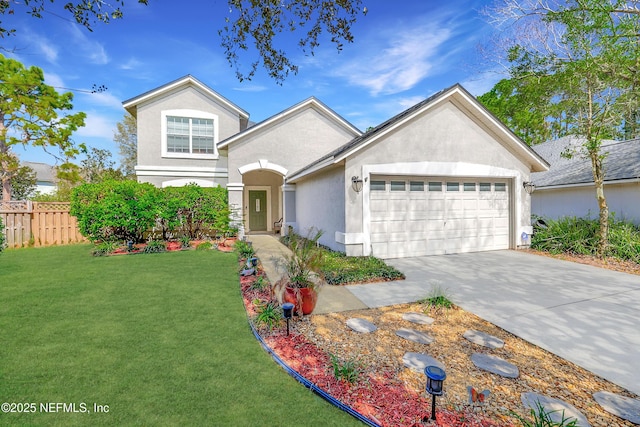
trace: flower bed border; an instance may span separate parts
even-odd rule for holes
[[[289,336],[283,335],[281,330],[262,336],[261,329],[254,324],[253,316],[257,315],[253,299],[272,298],[268,290],[249,290],[250,286],[258,275],[264,275],[259,263],[257,276],[240,276],[240,290],[250,328],[261,345],[283,369],[302,384],[335,406],[343,410],[369,426],[395,426],[402,425],[414,427],[437,425],[443,427],[496,427],[500,425],[494,420],[473,412],[450,410],[441,406],[437,411],[435,424],[430,420],[431,410],[431,400],[397,382],[393,383],[396,375],[392,372],[381,372],[374,376],[370,374],[366,378],[367,387],[350,386],[339,380],[321,372],[330,367],[329,356],[303,335],[293,330]],[[304,346],[306,350],[311,349],[313,354],[301,357],[315,363],[312,369],[304,369],[306,360],[301,360],[299,365],[302,369],[298,370],[285,360],[289,356],[293,358],[300,357],[299,349]],[[317,384],[308,379],[301,371],[305,371],[317,376]],[[357,402],[358,409],[343,401],[363,398],[370,397]],[[362,391],[374,392],[368,396],[363,395]],[[284,342],[290,345],[285,348],[281,346]],[[272,346],[266,341],[273,341]],[[240,266],[245,263],[241,259]],[[375,392],[383,396],[376,396]]]

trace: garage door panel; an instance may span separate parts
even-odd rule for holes
[[[474,187],[468,179],[462,180],[425,177],[375,177],[376,180],[386,180],[385,191],[372,191],[370,203],[371,222],[370,226],[373,254],[382,257],[397,257],[436,254],[455,253],[509,248],[510,238],[510,204],[508,191],[495,191],[496,185],[491,182],[491,191],[480,191],[480,182],[486,183],[491,181],[484,178],[477,180]],[[392,181],[404,181],[406,191],[390,191]],[[447,191],[447,181],[460,183],[458,191]],[[423,187],[415,182],[424,182]],[[472,191],[464,191],[465,187]]]

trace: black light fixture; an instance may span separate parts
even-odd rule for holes
[[[443,383],[446,378],[446,374],[444,370],[436,366],[427,366],[424,371],[427,378],[426,385],[426,391],[432,395],[432,404],[431,419],[436,420],[435,410],[435,406],[436,396],[441,396],[443,393]]]
[[[283,314],[283,315],[286,320],[287,328],[287,336],[289,336],[289,321],[292,317],[293,313],[294,305],[293,303],[286,303],[282,304]]]
[[[523,181],[523,186],[526,192],[530,195],[534,192],[536,187],[534,183],[529,181],[525,181],[524,183]]]
[[[353,190],[357,193],[359,193],[362,191],[363,187],[363,181],[360,177],[356,176],[352,176],[351,180],[352,182],[352,186]]]
[[[133,243],[134,242],[130,240],[127,242],[127,246],[128,252],[132,252],[134,248]]]

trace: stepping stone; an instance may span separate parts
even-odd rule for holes
[[[424,314],[419,313],[415,312],[408,312],[404,314],[403,314],[402,318],[407,321],[418,324],[427,325],[431,325],[434,321],[434,319]]]
[[[406,352],[403,357],[403,362],[404,366],[420,373],[424,373],[424,369],[428,366],[436,366],[445,371],[445,365],[433,357],[423,353],[411,352]]]
[[[594,398],[601,407],[606,411],[621,418],[629,421],[635,424],[640,424],[640,400],[631,398],[613,393],[604,391],[593,393]]]
[[[519,378],[519,369],[514,365],[499,357],[480,353],[475,353],[471,356],[471,360],[477,368],[508,378]]]
[[[435,340],[431,336],[426,333],[412,329],[402,328],[396,331],[396,335],[411,341],[423,344],[430,344]]]
[[[480,331],[474,330],[467,330],[462,336],[473,343],[490,348],[491,349],[496,349],[504,347],[504,341],[496,337],[486,333]]]
[[[591,427],[585,416],[573,406],[561,400],[531,392],[521,393],[521,400],[524,406],[537,412],[538,408],[538,402],[544,409],[548,413],[551,420],[557,423],[561,422],[563,416],[571,422],[574,418],[577,422],[576,427]]]
[[[367,320],[360,318],[351,318],[346,321],[347,326],[353,330],[360,333],[369,333],[373,332],[377,330],[377,328],[374,324]]]

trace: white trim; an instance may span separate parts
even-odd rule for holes
[[[191,109],[171,109],[171,110],[161,110],[161,157],[166,158],[206,159],[219,159],[219,154],[217,146],[219,141],[219,117],[215,114],[203,111]],[[167,145],[167,116],[173,116],[186,118],[207,119],[213,120],[214,133],[213,142],[214,153],[210,154],[194,153],[180,153],[168,152]],[[189,138],[190,146],[190,151],[192,139],[190,134]]]
[[[242,183],[227,183],[226,187],[228,191],[243,191],[244,187],[244,184]]]
[[[282,120],[287,117],[298,113],[298,112],[310,107],[330,118],[349,132],[357,136],[361,135],[363,133],[344,119],[325,106],[315,98],[311,97],[304,101],[267,119],[266,120],[251,127],[244,132],[234,135],[227,139],[219,145],[219,148],[223,148],[236,141],[270,126],[275,123]]]
[[[510,217],[511,230],[510,245],[516,241],[513,233],[521,227],[517,220],[521,215],[522,191],[516,191],[522,188],[523,179],[519,171],[487,165],[455,162],[410,162],[405,163],[399,163],[372,165],[362,165],[362,176],[365,182],[370,183],[372,175],[419,176],[437,176],[463,178],[475,178],[511,179],[513,188],[511,194],[514,199],[512,204],[513,208]],[[370,185],[364,185],[362,193],[362,204],[363,256],[371,256],[371,243],[370,224],[371,220],[370,203]]]
[[[213,98],[227,108],[237,112],[241,117],[249,118],[249,114],[232,103],[199,81],[191,75],[184,76],[185,77],[134,98],[123,102],[123,108],[128,109],[142,103],[148,100],[173,90],[181,86],[190,84],[204,92],[209,96]]]
[[[245,229],[248,234],[250,232],[249,209],[248,203],[249,199],[248,195],[249,191],[266,191],[267,197],[267,231],[272,231],[273,229],[272,209],[271,196],[271,186],[245,186],[243,193],[243,212],[246,219],[247,217]]]
[[[228,178],[228,170],[219,168],[177,167],[147,166],[135,166],[136,176],[142,177],[153,176],[193,177],[200,178]]]
[[[364,241],[364,237],[363,233],[347,233],[335,231],[335,242],[346,245],[355,244],[362,244]]]
[[[220,185],[212,181],[200,179],[193,179],[185,178],[183,179],[178,179],[166,181],[162,181],[162,188],[171,187],[182,187],[192,183],[204,188],[218,187]]]
[[[283,176],[287,176],[288,170],[282,166],[272,163],[264,159],[262,159],[257,162],[245,165],[238,168],[239,174],[243,175],[248,172],[256,170],[267,170],[272,171],[278,173]]]

